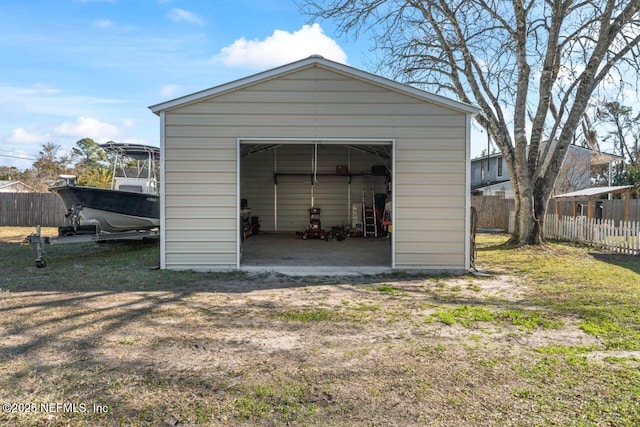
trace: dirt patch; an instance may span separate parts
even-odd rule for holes
[[[572,319],[549,313],[556,327],[521,325],[500,313],[545,313],[527,300],[527,284],[512,276],[439,278],[406,276],[302,278],[265,274],[219,279],[202,277],[178,291],[120,292],[5,292],[0,295],[0,309],[5,320],[0,328],[1,396],[4,400],[27,402],[74,402],[109,406],[109,413],[1,414],[5,421],[17,425],[196,425],[344,425],[347,419],[349,425],[520,425],[524,423],[544,423],[552,418],[519,394],[526,395],[531,380],[527,368],[539,359],[536,349],[554,345],[597,346],[597,340],[581,331]],[[573,412],[560,408],[550,410],[554,420],[571,421]]]
[[[4,242],[13,243],[19,243],[23,241],[27,236],[36,232],[36,227],[0,227],[0,241]],[[58,231],[57,228],[47,227],[43,227],[41,230],[41,236],[46,237],[50,237],[57,236]]]

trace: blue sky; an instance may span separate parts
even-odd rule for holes
[[[339,35],[331,22],[314,23],[300,11],[293,0],[1,0],[0,5],[0,155],[0,166],[30,167],[42,144],[50,142],[60,145],[66,152],[81,138],[90,137],[99,142],[110,140],[158,145],[159,119],[146,107],[183,95],[218,85],[315,54],[365,70],[369,70],[369,41],[364,37],[357,41]]]

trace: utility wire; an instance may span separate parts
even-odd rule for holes
[[[36,160],[35,158],[31,157],[22,157],[10,155],[4,154],[0,154],[0,157],[6,157],[19,159],[28,160]]]

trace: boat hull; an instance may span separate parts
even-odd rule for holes
[[[107,232],[118,232],[134,230],[144,230],[158,227],[160,223],[160,203],[157,195],[89,187],[67,185],[49,188],[62,200],[66,210],[76,210],[80,219],[92,222],[98,222],[101,230]]]

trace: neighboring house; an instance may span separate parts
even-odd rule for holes
[[[360,172],[388,170],[384,191],[393,204],[393,232],[388,246],[391,269],[465,272],[470,266],[470,193],[468,169],[471,118],[478,110],[471,106],[316,56],[150,107],[160,118],[161,176],[161,268],[207,270],[243,269],[241,236],[239,219],[245,198],[261,222],[261,230],[293,233],[309,225],[309,207],[322,207],[323,225],[352,224],[352,209],[360,199],[362,182],[370,178]],[[295,255],[301,259],[316,257],[313,242],[308,242],[307,253]],[[268,240],[269,236],[263,234],[255,239]]]
[[[12,181],[0,180],[0,193],[23,193],[36,192],[33,188],[19,181]]]
[[[513,193],[508,170],[502,154],[500,153],[495,153],[490,155],[477,158],[471,160],[471,189],[474,194],[485,195],[500,196],[504,198],[513,198]]]
[[[555,184],[553,194],[562,194],[589,188],[591,179],[591,166],[599,164],[610,164],[622,159],[619,157],[605,153],[601,153],[582,147],[571,145],[567,153]],[[515,198],[507,166],[501,153],[495,153],[488,156],[479,157],[471,160],[471,190],[474,195],[499,196],[505,198]]]

